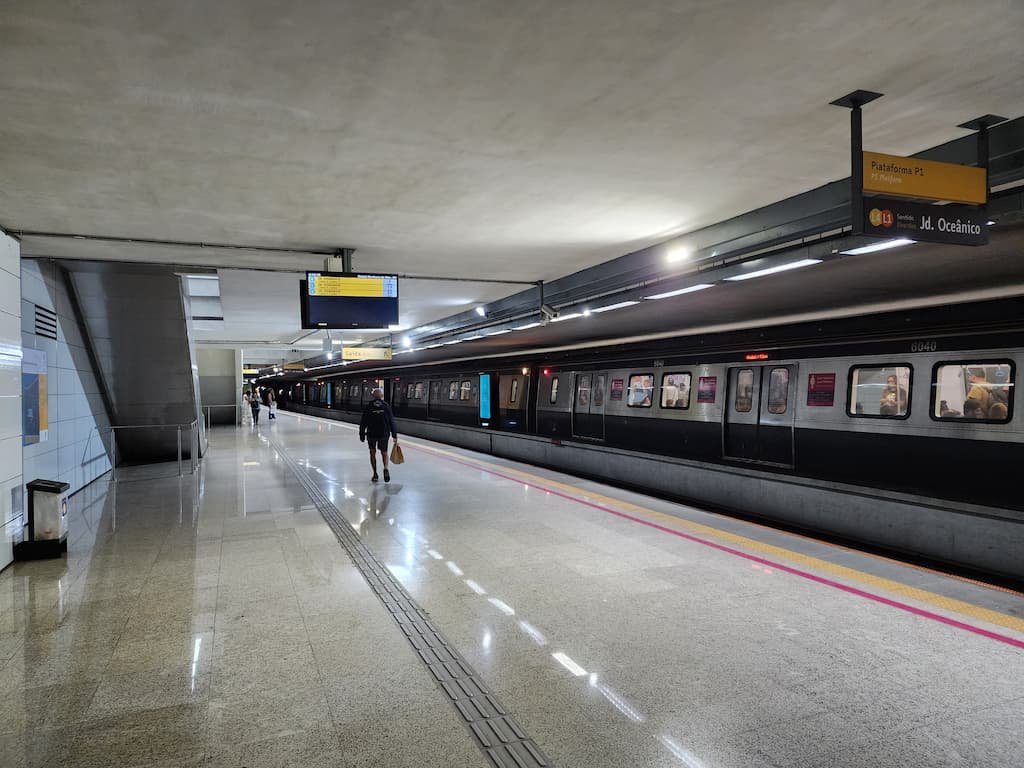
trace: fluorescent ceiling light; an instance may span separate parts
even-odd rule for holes
[[[403,330],[403,326],[400,324],[390,324],[386,327],[391,331],[398,331]]]
[[[402,340],[402,343],[403,347],[408,348],[412,346],[412,342],[410,338],[407,336]]]
[[[556,652],[551,655],[564,667],[577,677],[586,675],[587,674],[586,670],[569,657],[564,652]]]
[[[686,246],[678,245],[670,248],[666,256],[666,261],[669,263],[674,263],[685,260],[691,255],[691,251]]]
[[[698,284],[693,286],[644,297],[644,299],[657,300],[695,292],[713,287],[713,284]]]
[[[893,239],[878,242],[868,245],[840,252],[845,255],[859,255],[876,252],[908,245],[916,243],[916,241],[904,238]]]
[[[529,323],[524,325],[512,328],[511,330],[524,330],[534,328],[539,326],[542,324],[539,322]]]
[[[494,331],[484,334],[487,336],[493,336],[505,334],[511,331],[513,329],[503,329]]]
[[[482,306],[477,306],[475,310],[477,314],[481,317],[486,316],[486,311],[484,307]]]
[[[595,308],[590,311],[593,313],[600,313],[614,310],[638,304],[640,302],[636,301],[630,300],[603,307]]]
[[[434,343],[436,344],[431,344],[426,346],[426,349],[430,349],[439,347],[444,345],[441,343]]]
[[[564,315],[560,315],[557,317],[551,319],[551,322],[559,322],[570,319],[581,317],[583,315],[580,313],[572,313]]]
[[[461,340],[465,341],[476,340],[484,337],[483,335],[479,334],[475,335],[469,336],[465,337]]]
[[[742,281],[796,269],[821,263],[821,259],[804,259],[797,261],[788,263],[726,278],[725,279],[729,281]]]
[[[447,341],[442,344],[446,345],[452,345],[460,343],[462,343],[463,339],[456,339],[448,341]]]

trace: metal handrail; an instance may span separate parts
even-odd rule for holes
[[[115,430],[122,429],[163,429],[174,428],[177,432],[177,457],[178,477],[183,477],[182,460],[182,428],[187,428],[190,432],[190,474],[195,474],[199,461],[198,453],[199,441],[198,428],[199,420],[195,419],[186,424],[156,424],[134,425],[110,425],[111,463],[112,470],[116,468],[116,451]]]

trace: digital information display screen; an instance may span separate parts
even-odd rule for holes
[[[398,277],[394,275],[385,275],[308,272],[301,290],[303,328],[349,329],[354,328],[376,328],[385,329],[390,325],[397,325],[399,316]]]

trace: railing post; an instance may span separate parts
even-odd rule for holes
[[[177,453],[178,473],[178,477],[182,477],[182,443],[181,426],[177,425]]]
[[[112,473],[116,468],[116,448],[115,431],[113,425],[110,428],[111,462],[111,467]]]

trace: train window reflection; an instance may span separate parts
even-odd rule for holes
[[[1009,421],[1012,401],[1013,365],[1008,361],[997,362],[942,364],[936,366],[933,384],[935,393],[933,417],[939,419],[951,419],[963,421],[985,421],[1003,423]]]
[[[512,378],[510,393],[510,404],[516,404],[518,397],[519,385],[519,381],[518,377]]]
[[[605,383],[606,379],[605,374],[598,374],[596,377],[594,387],[592,391],[592,404],[594,408],[599,408],[603,407]]]
[[[736,389],[734,404],[734,410],[738,413],[746,413],[751,411],[753,400],[754,373],[753,369],[742,369],[737,372]]]
[[[471,399],[472,391],[472,383],[469,379],[461,382],[460,395],[459,397],[460,401],[468,401]]]
[[[423,399],[424,391],[424,383],[420,382],[415,383],[414,396],[417,399]]]
[[[627,407],[634,407],[650,408],[652,405],[652,400],[654,385],[654,376],[651,374],[634,374],[629,377],[627,400]]]
[[[667,409],[689,409],[692,377],[690,373],[670,373],[662,375],[661,394],[661,407]]]
[[[458,396],[458,389],[459,385],[457,381],[449,381],[448,400],[456,400]]]
[[[892,365],[876,367],[856,367],[851,370],[850,379],[850,394],[847,413],[852,416],[866,416],[888,418],[906,418],[909,413],[909,394],[911,390],[911,370],[909,366]]]
[[[553,377],[551,386],[550,403],[553,404],[557,402],[558,391],[559,379],[556,375],[555,377]]]
[[[769,380],[768,403],[767,409],[769,414],[784,414],[787,408],[789,381],[789,370],[786,368],[773,368],[770,373]]]
[[[591,396],[592,375],[588,374],[581,374],[578,379],[577,386],[577,398],[576,402],[577,410],[585,409],[589,409]]]

